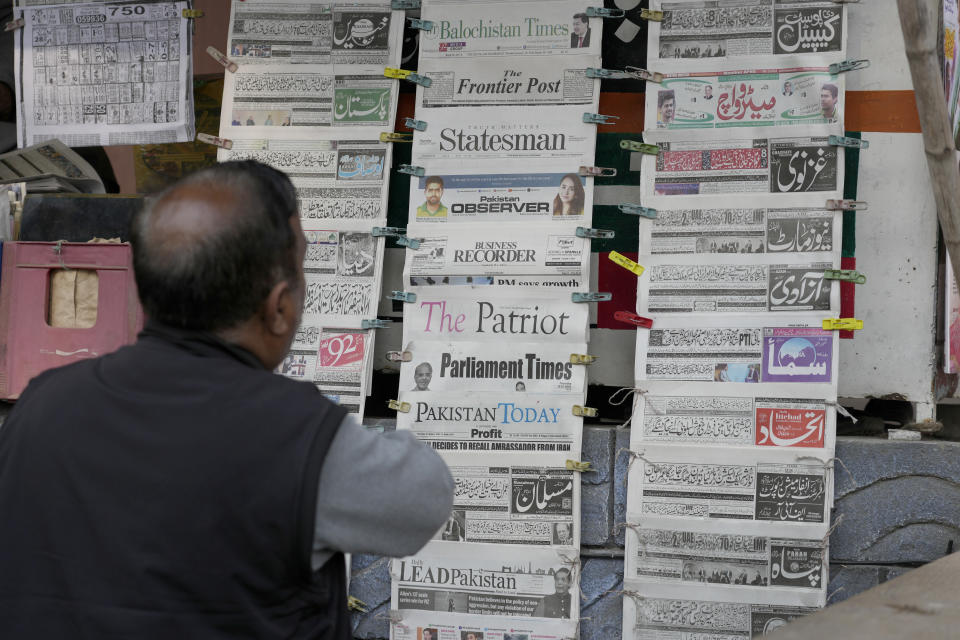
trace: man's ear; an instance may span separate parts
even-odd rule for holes
[[[264,329],[273,335],[280,336],[289,334],[292,330],[297,321],[296,304],[294,293],[288,280],[282,279],[273,286],[264,304]]]

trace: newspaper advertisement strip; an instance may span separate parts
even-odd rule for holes
[[[520,222],[555,223],[574,222],[589,226],[592,217],[593,197],[593,177],[581,177],[574,168],[561,164],[552,172],[546,172],[547,167],[538,162],[537,172],[487,173],[487,169],[479,168],[473,173],[430,175],[410,180],[409,223],[442,224]]]
[[[576,172],[579,167],[594,165],[597,125],[582,122],[584,106],[553,107],[502,109],[492,109],[480,107],[439,108],[429,111],[427,131],[414,131],[413,156],[430,174],[443,174],[463,165],[464,161],[496,161],[483,163],[484,168],[476,173],[502,173],[508,170],[519,172],[529,171],[533,160],[538,167],[542,161],[557,160],[569,163],[570,172]]]
[[[456,391],[466,389],[481,392],[505,392],[558,393],[565,394],[586,392],[586,365],[571,363],[571,354],[584,354],[588,351],[586,343],[557,345],[531,344],[513,341],[494,344],[423,340],[405,344],[404,350],[410,352],[413,360],[401,364],[399,388],[415,391]]]
[[[785,129],[793,129],[795,133],[819,135],[841,135],[845,84],[843,75],[831,74],[826,65],[816,67],[804,66],[770,69],[729,70],[693,73],[666,74],[662,83],[646,94],[644,139],[651,142],[690,139],[692,130],[700,140],[730,138],[730,129],[749,129],[752,136],[783,134]]]
[[[679,637],[708,639],[735,638],[758,638],[770,634],[791,622],[821,610],[816,606],[799,606],[780,604],[735,603],[692,599],[688,597],[668,598],[636,597],[624,597],[623,612],[623,640],[660,640],[665,637]]]
[[[463,287],[429,286],[413,289],[416,301],[404,305],[403,342],[441,340],[448,342],[473,342],[506,344],[512,342],[539,343],[570,345],[584,343],[589,339],[588,304],[570,304],[568,297],[535,290],[525,291],[521,298],[511,292],[490,288],[480,290]]]
[[[533,462],[538,453],[568,453],[572,459],[579,459],[582,431],[582,418],[573,415],[572,407],[583,403],[583,394],[540,394],[521,392],[499,393],[411,391],[400,389],[400,400],[411,403],[410,411],[397,413],[397,429],[410,429],[420,439],[441,452],[467,451],[472,452],[521,452],[525,454],[524,460]]]
[[[637,449],[653,444],[677,446],[811,448],[832,451],[835,445],[836,423],[835,397],[816,398],[795,389],[778,390],[779,397],[753,395],[742,386],[728,393],[726,388],[720,392],[708,383],[661,383],[649,382],[637,402],[633,415],[630,445]]]
[[[460,0],[426,0],[421,11],[422,18],[434,22],[434,29],[420,34],[420,60],[424,61],[433,59],[498,57],[509,56],[549,56],[555,60],[558,56],[587,54],[599,58],[601,53],[602,19],[587,17],[584,2],[577,0],[485,0],[465,3]]]
[[[401,620],[391,622],[391,640],[569,640],[577,635],[577,620],[492,617],[487,616],[481,619],[455,612],[442,612],[415,610],[408,610],[397,614]]]
[[[34,7],[23,9],[24,26],[15,35],[16,94],[19,105],[17,134],[19,147],[32,146],[56,137],[70,147],[168,143],[190,141],[194,136],[190,21],[180,15],[191,3],[177,2],[72,4],[66,7]]]
[[[827,453],[801,452],[772,448],[763,452],[760,462],[756,451],[744,450],[663,446],[650,445],[645,448],[629,469],[628,510],[642,517],[659,516],[692,519],[731,520],[745,521],[739,530],[762,531],[770,523],[787,523],[811,537],[825,536],[832,506],[832,473],[826,460]]]
[[[245,66],[235,73],[226,73],[221,114],[220,137],[232,140],[256,138],[263,139],[304,140],[338,129],[383,131],[392,130],[397,101],[397,81],[383,76],[383,70],[342,66],[335,73],[331,67],[321,68],[276,64]]]
[[[357,325],[364,318],[375,317],[378,305],[384,246],[384,239],[372,236],[369,230],[342,230],[318,229],[316,224],[304,229],[306,252],[304,263],[306,286],[303,313],[305,317],[322,317],[342,322],[346,316],[352,317]]]
[[[810,253],[833,254],[837,260],[841,248],[842,226],[842,212],[819,209],[785,209],[739,208],[735,209],[662,209],[651,223],[640,226],[640,254],[774,254]]]
[[[770,312],[810,312],[839,313],[840,305],[839,284],[825,278],[825,271],[840,266],[832,262],[817,262],[806,264],[762,264],[770,259],[765,256],[737,256],[735,263],[723,256],[694,256],[682,261],[676,257],[652,257],[645,263],[647,279],[641,282],[638,291],[638,309],[640,314],[734,313],[755,315]]]
[[[485,454],[481,462],[469,454],[448,454],[444,456],[455,482],[453,511],[448,521],[435,536],[434,540],[459,543],[511,544],[579,548],[580,504],[580,482],[577,473],[564,468],[565,456],[558,456],[548,463],[518,464],[516,457],[509,455]]]
[[[837,378],[838,340],[834,332],[821,329],[820,321],[780,323],[751,320],[724,322],[714,321],[708,322],[693,317],[659,321],[657,329],[638,330],[638,346],[635,360],[637,381],[653,380],[694,381],[721,383],[818,383],[828,390]],[[812,392],[816,398],[822,394]]]
[[[323,394],[358,416],[362,420],[368,387],[367,370],[371,363],[374,346],[374,331],[327,326],[318,320],[305,318],[297,330],[291,349],[276,371],[290,378],[314,383]]]
[[[845,6],[828,0],[739,0],[721,5],[705,0],[652,0],[650,8],[664,11],[664,21],[650,23],[648,37],[648,63],[653,68],[671,62],[687,65],[697,59],[741,58],[745,56],[791,56],[811,54],[826,55],[829,62],[839,62],[846,54],[847,14]]]
[[[473,60],[422,60],[418,71],[431,79],[431,87],[417,86],[417,111],[426,117],[431,109],[438,107],[568,105],[582,105],[592,111],[598,105],[600,80],[586,77],[586,68],[597,66],[595,56],[562,57],[560,65],[555,57],[489,59],[480,64]]]
[[[398,66],[403,19],[402,12],[393,13],[389,2],[379,1],[297,3],[271,0],[249,0],[232,3],[227,57],[238,64],[303,63],[326,65],[361,65]]]
[[[844,163],[843,148],[829,145],[827,137],[761,138],[707,142],[699,141],[659,143],[660,153],[656,156],[645,156],[642,161],[641,180],[643,196],[647,205],[677,208],[703,206],[705,196],[709,196],[710,204],[765,206],[823,207],[826,200],[842,198]]]
[[[392,560],[392,609],[402,612],[421,611],[454,613],[466,616],[521,617],[575,620],[579,618],[579,596],[575,581],[579,578],[578,560],[576,552],[547,547],[486,547],[493,553],[465,553],[462,546],[431,543],[415,556]]]
[[[386,221],[387,191],[392,154],[391,145],[372,139],[329,139],[303,141],[285,140],[235,140],[231,150],[218,149],[218,160],[222,162],[233,160],[258,160],[288,174],[296,189],[300,206],[300,214],[305,226],[328,225],[340,226],[355,221],[364,221],[372,224]]]
[[[576,226],[572,224],[552,225],[549,229],[530,226],[518,226],[505,236],[502,231],[479,225],[468,228],[440,229],[435,226],[409,225],[406,234],[419,240],[419,249],[408,249],[405,267],[405,280],[409,286],[447,285],[464,285],[506,287],[537,287],[576,288],[587,286],[590,255],[590,240],[576,236]]]

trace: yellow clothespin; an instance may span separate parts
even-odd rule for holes
[[[410,133],[384,132],[381,133],[379,138],[381,142],[408,143],[412,142],[414,136]]]
[[[608,255],[610,260],[638,276],[642,275],[644,271],[644,267],[623,255],[615,251],[611,251]]]
[[[582,406],[580,405],[574,405],[572,408],[572,412],[574,416],[579,417],[595,417],[599,414],[596,408]]]
[[[578,364],[589,365],[598,360],[598,357],[588,354],[579,354],[571,353],[569,362],[572,364]]]
[[[578,461],[569,459],[565,461],[565,466],[567,470],[575,471],[580,472],[587,472],[593,470],[590,461]]]
[[[397,412],[409,413],[411,409],[411,404],[408,402],[401,402],[394,399],[388,401],[388,409],[399,411]]]
[[[831,319],[826,319],[822,321],[822,328],[825,330],[862,330],[864,326],[864,322],[861,320],[853,318],[835,318]]]

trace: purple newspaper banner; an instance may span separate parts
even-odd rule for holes
[[[831,381],[834,332],[808,327],[806,328],[764,328],[762,378],[762,382],[799,382],[814,383]]]

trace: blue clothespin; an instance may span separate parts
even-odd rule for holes
[[[656,145],[633,140],[621,140],[619,144],[621,149],[629,150],[651,155],[658,155],[661,149]]]
[[[392,0],[391,5],[392,10],[415,10],[421,8],[421,4],[420,0]]]
[[[406,229],[395,227],[373,227],[370,234],[375,237],[399,237],[406,234]]]
[[[404,291],[394,290],[386,297],[391,300],[400,301],[406,303],[415,303],[417,298],[416,294],[412,292],[408,292]]]
[[[434,22],[427,20],[423,20],[415,18],[407,18],[412,28],[418,30],[429,32],[433,30],[434,26]]]
[[[404,126],[408,128],[420,131],[427,131],[427,122],[408,117],[404,118]]]
[[[416,238],[411,238],[407,236],[397,238],[396,243],[400,246],[409,248],[414,250],[419,249],[420,245],[420,240]]]
[[[604,301],[608,301],[612,299],[612,293],[606,292],[573,292],[571,295],[572,302],[577,303],[599,302]]]
[[[400,173],[421,177],[425,176],[425,169],[422,167],[413,165],[405,164],[400,164],[397,170]]]
[[[377,319],[363,319],[361,322],[361,329],[381,329],[386,328],[392,323],[387,320]]]
[[[602,114],[584,113],[582,119],[584,123],[601,124],[613,124],[613,120],[619,119],[619,116],[606,115]]]
[[[592,239],[606,239],[615,237],[615,231],[611,230],[600,229],[580,227],[577,227],[575,232],[577,237]]]
[[[613,18],[621,18],[625,16],[625,11],[622,9],[614,9],[602,7],[586,7],[586,13],[588,17]]]
[[[869,141],[851,137],[847,137],[835,135],[830,135],[828,138],[828,145],[850,148],[868,149],[869,145]]]
[[[656,209],[644,207],[637,204],[629,203],[620,203],[617,208],[622,212],[631,215],[635,215],[650,219],[655,219],[657,216],[657,211]]]
[[[829,65],[828,70],[831,75],[836,75],[840,73],[868,68],[871,62],[867,59],[862,59],[860,60],[847,60]]]

